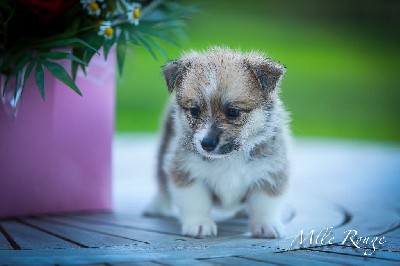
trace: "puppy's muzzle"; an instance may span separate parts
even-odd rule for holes
[[[208,133],[201,141],[201,146],[205,151],[210,152],[214,150],[215,150],[219,143],[219,139],[222,131],[215,123],[213,124],[212,124]]]
[[[201,141],[201,147],[206,151],[210,152],[214,150],[217,146],[219,142],[219,138],[215,137],[211,137],[207,136]]]

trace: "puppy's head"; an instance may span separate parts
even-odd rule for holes
[[[284,72],[284,67],[268,59],[262,54],[253,52],[245,54],[224,48],[212,48],[204,52],[190,52],[179,59],[171,62],[164,66],[163,71],[169,92],[176,90],[175,98],[177,103],[176,118],[178,126],[184,133],[198,153],[205,157],[212,158],[219,158],[229,155],[233,152],[245,148],[249,149],[268,135],[272,127],[273,120],[272,116],[275,102],[277,98],[276,88]]]

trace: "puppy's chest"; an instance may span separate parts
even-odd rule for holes
[[[265,173],[265,165],[259,162],[248,161],[244,157],[238,156],[233,156],[230,158],[213,160],[213,161],[204,160],[197,157],[191,158],[189,165],[189,170],[196,179],[205,183],[205,184],[217,198],[219,204],[223,207],[232,207],[241,204],[247,193],[257,180],[262,178],[263,173]]]

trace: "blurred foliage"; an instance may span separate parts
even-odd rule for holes
[[[201,1],[201,12],[192,18],[187,30],[190,41],[184,41],[182,47],[164,46],[170,58],[178,57],[182,52],[192,49],[205,49],[212,45],[221,45],[246,51],[253,50],[260,50],[286,65],[288,70],[281,86],[285,104],[292,115],[292,128],[294,135],[357,138],[380,140],[400,141],[399,105],[400,93],[400,1],[318,1],[314,0],[302,1],[211,1]],[[144,50],[136,49],[128,54],[124,76],[118,80],[117,105],[117,131],[157,131],[168,96],[166,87],[159,69],[166,61],[154,61]]]

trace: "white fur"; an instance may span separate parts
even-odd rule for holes
[[[145,215],[160,216],[170,217],[174,216],[171,199],[169,196],[164,193],[160,191],[158,191],[158,192],[147,207],[144,213]]]
[[[266,173],[275,168],[267,162],[260,163],[260,161],[248,161],[249,155],[244,152],[235,152],[234,154],[222,158],[205,160],[197,155],[192,155],[188,157],[186,163],[185,161],[184,169],[189,171],[195,175],[194,178],[203,182],[219,196],[223,208],[237,208],[251,185],[255,183],[262,178],[273,184],[274,182]]]
[[[206,136],[209,131],[211,124],[209,123],[207,123],[205,127],[197,132],[194,136],[193,141],[195,143],[193,143],[199,153],[204,156],[208,156],[208,152],[207,152],[202,148],[201,143],[202,141]]]
[[[273,238],[282,237],[284,236],[284,230],[281,218],[281,213],[280,213],[282,202],[282,196],[272,197],[267,194],[263,191],[257,191],[257,190],[249,195],[247,203],[247,210],[250,216],[250,227],[252,234],[257,237]]]
[[[217,227],[211,216],[211,212],[212,204],[210,191],[200,182],[194,182],[191,186],[185,187],[181,187],[171,186],[171,190],[174,202],[175,202],[179,210],[182,224],[182,234],[196,237],[200,237],[212,235],[217,235]]]
[[[211,68],[206,74],[207,79],[209,82],[203,89],[205,93],[205,97],[208,99],[211,99],[211,95],[217,91],[217,81],[216,70],[215,68]]]

